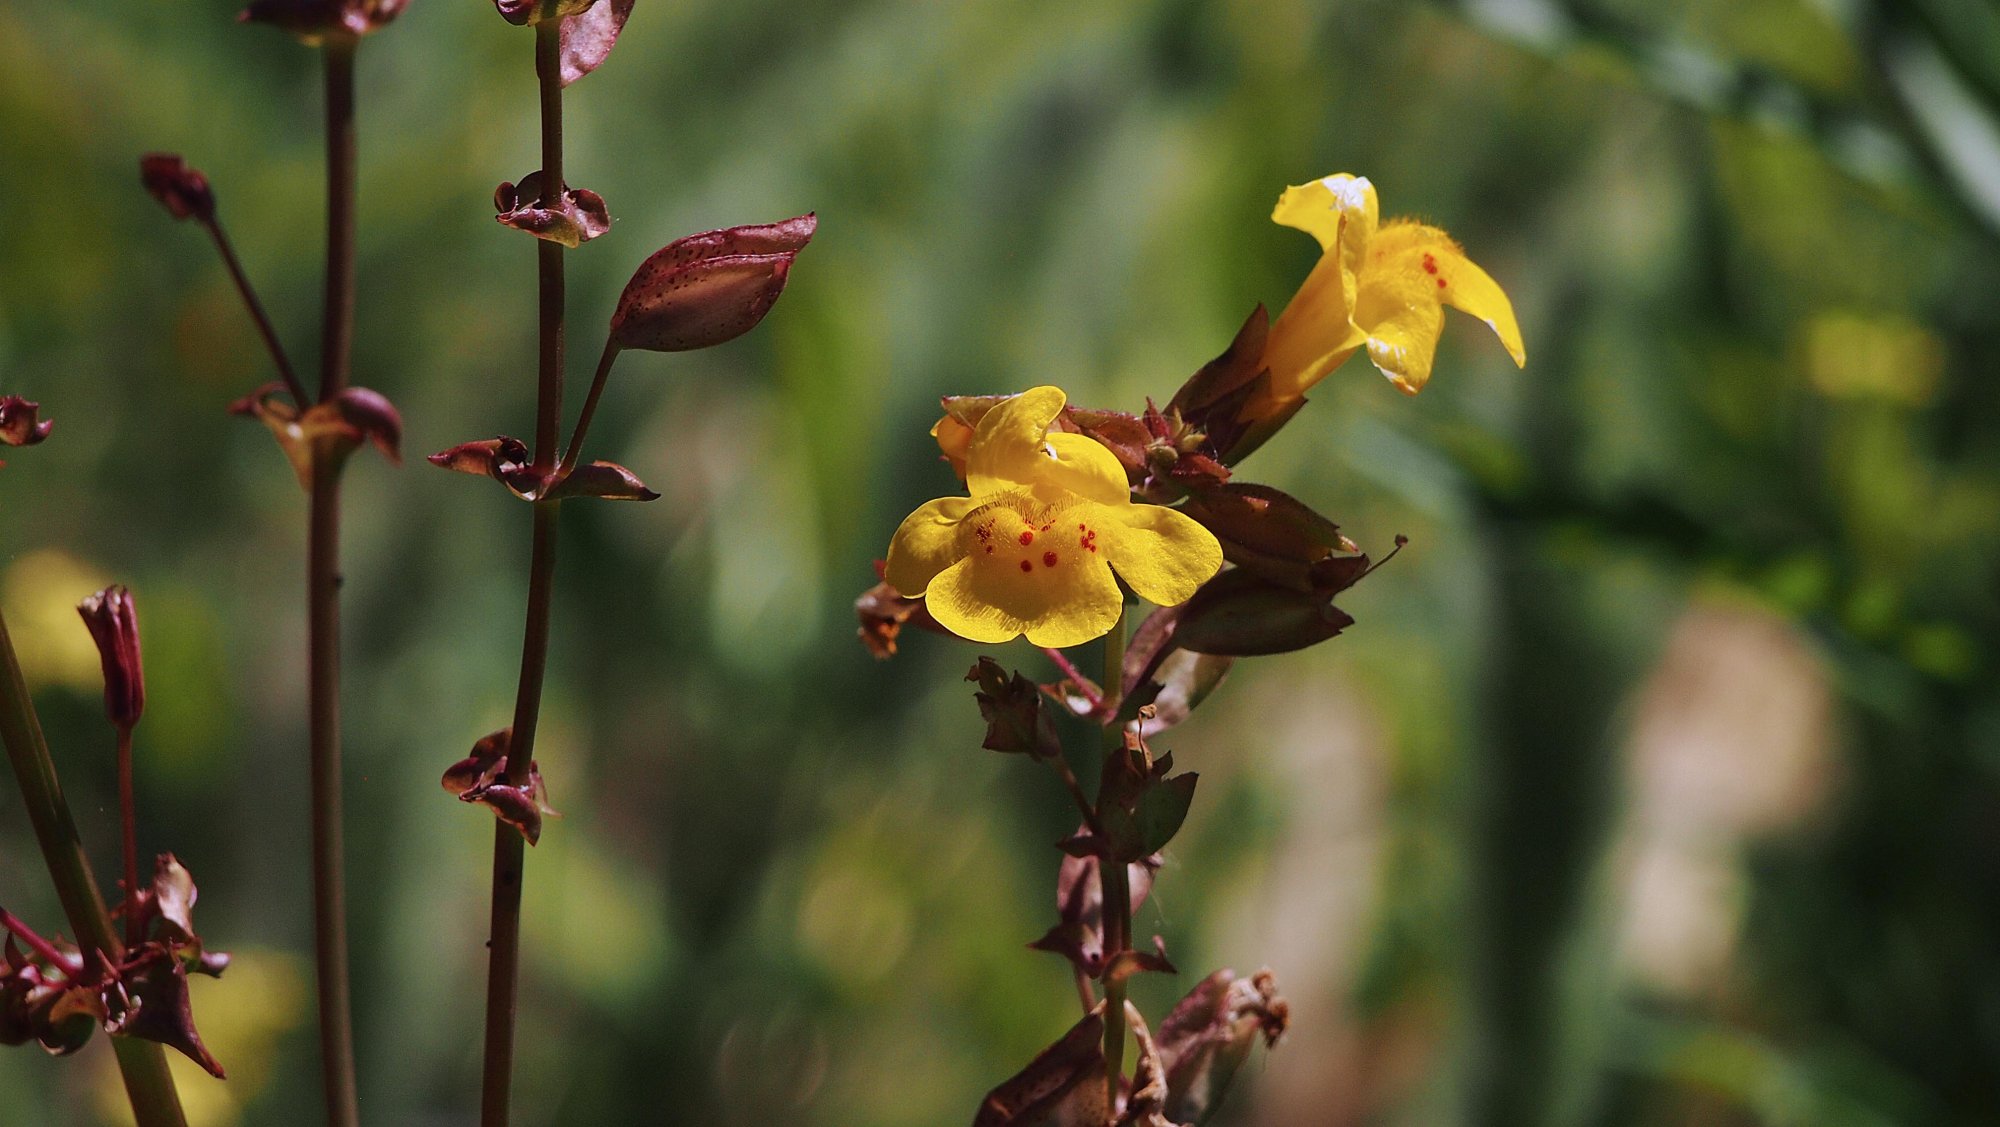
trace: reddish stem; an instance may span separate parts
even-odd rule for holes
[[[218,218],[210,216],[203,224],[211,236],[236,287],[263,340],[280,375],[296,405],[302,410],[310,403],[302,383],[298,377],[266,312],[238,258]]]
[[[116,750],[119,796],[122,830],[122,852],[125,892],[123,909],[127,947],[136,947],[142,940],[141,930],[140,893],[132,753],[132,732],[130,727],[120,725],[117,729],[117,746]]]
[[[0,908],[0,927],[13,934],[45,960],[73,976],[79,974],[84,966],[81,959],[62,952],[18,918],[4,908]]]

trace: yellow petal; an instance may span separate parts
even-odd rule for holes
[[[1087,500],[1108,504],[1127,503],[1130,499],[1130,482],[1124,466],[1108,448],[1089,436],[1055,431],[1047,436],[1047,446],[1052,457],[1049,465],[1043,468],[1042,482],[1059,486]]]
[[[951,497],[929,501],[906,517],[892,537],[885,572],[885,580],[906,598],[921,595],[937,574],[962,557],[960,522],[975,505],[971,498]]]
[[[1342,251],[1342,259],[1349,270],[1358,269],[1361,252],[1374,235],[1379,220],[1379,205],[1376,190],[1368,178],[1339,173],[1302,185],[1287,187],[1272,213],[1273,222],[1311,233],[1319,242],[1324,252],[1331,252],[1337,245]]]
[[[1039,560],[1003,559],[976,553],[938,574],[925,593],[926,604],[933,617],[950,631],[976,642],[999,643],[1024,634],[1033,645],[1055,648],[1073,646],[1101,637],[1117,623],[1123,599],[1108,567],[1098,555],[1072,553],[1048,567]]]
[[[967,481],[973,498],[981,498],[1014,489],[1032,486],[1041,480],[1049,462],[1048,429],[1067,401],[1062,389],[1044,385],[1009,398],[988,410],[976,427],[967,451]]]
[[[1274,402],[1291,402],[1347,359],[1365,338],[1352,323],[1352,277],[1343,267],[1337,254],[1327,253],[1322,258],[1278,318],[1266,340],[1262,363],[1270,372],[1268,398]]]
[[[1430,378],[1436,343],[1442,329],[1442,310],[1433,281],[1422,272],[1364,270],[1354,321],[1367,332],[1366,346],[1371,360],[1401,390],[1411,395],[1419,391]]]
[[[1097,545],[1121,578],[1141,597],[1157,605],[1172,606],[1187,601],[1198,587],[1219,572],[1224,557],[1217,539],[1205,527],[1180,512],[1160,506],[1144,505],[1093,506],[1085,521],[1098,527]]]
[[[1462,249],[1447,233],[1435,227],[1408,221],[1397,221],[1384,226],[1370,248],[1363,275],[1401,273],[1436,291],[1436,298],[1482,320],[1493,330],[1517,366],[1525,366],[1524,342],[1510,300],[1494,280],[1464,254]]]

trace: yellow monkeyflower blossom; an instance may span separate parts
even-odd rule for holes
[[[1220,569],[1223,556],[1217,539],[1194,519],[1162,506],[1133,503],[1124,467],[1108,449],[1088,436],[1049,430],[1067,402],[1062,389],[1043,385],[990,408],[974,429],[965,451],[968,496],[931,500],[905,519],[891,538],[885,580],[907,597],[922,596],[931,615],[944,627],[975,642],[1000,643],[1024,634],[1033,645],[1053,648],[1077,645],[1108,633],[1119,619],[1123,598],[1113,571],[1141,597],[1160,606],[1181,604]]]
[[[1479,318],[1492,328],[1517,365],[1525,366],[1525,350],[1511,302],[1496,282],[1444,231],[1404,217],[1380,223],[1377,192],[1368,179],[1342,173],[1286,189],[1273,211],[1273,221],[1314,235],[1324,255],[1270,330],[1264,352],[1271,404],[1289,404],[1364,345],[1373,363],[1402,391],[1414,395],[1428,382],[1446,303]]]

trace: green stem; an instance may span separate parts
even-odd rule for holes
[[[509,1120],[520,941],[520,907],[524,874],[525,842],[518,830],[496,820],[489,944],[490,951],[482,1080],[481,1127],[505,1127]],[[510,784],[525,785],[531,774],[551,628],[559,501],[534,504],[528,603],[513,728],[508,745],[507,773]],[[565,294],[563,248],[550,240],[537,240],[540,346],[534,467],[546,473],[554,469],[562,416]],[[549,20],[536,25],[536,67],[540,88],[543,151],[542,178],[544,204],[559,200],[562,189],[562,111],[558,23]]]
[[[310,815],[317,994],[324,1105],[328,1127],[356,1127],[360,1121],[352,1029],[344,877],[344,833],[340,720],[340,613],[339,596],[340,460],[316,455],[310,488],[308,532],[308,646]],[[354,96],[355,38],[333,37],[325,47],[327,230],[326,288],[323,295],[321,399],[323,403],[348,386],[355,303],[356,134]]]
[[[0,617],[0,735],[15,774],[30,821],[66,917],[81,947],[104,951],[108,958],[120,958],[122,947],[100,895],[63,793],[4,620]],[[176,1090],[160,1045],[116,1036],[111,1040],[138,1127],[187,1127]]]
[[[1104,957],[1107,966],[1120,953],[1129,948],[1131,925],[1129,870],[1125,864],[1100,860],[1100,876],[1103,898],[1102,920],[1105,936]],[[1126,1030],[1125,1006],[1126,994],[1124,979],[1107,976],[1105,983],[1105,1022],[1104,1045],[1108,1107],[1115,1113],[1122,1078]],[[1105,640],[1103,690],[1112,706],[1106,712],[1115,718],[1126,645],[1126,615],[1122,606],[1119,618]],[[1125,754],[1123,724],[1110,723],[1104,729],[1104,753],[1107,757]]]

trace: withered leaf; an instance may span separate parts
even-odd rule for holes
[[[543,495],[546,499],[555,500],[577,497],[591,497],[609,500],[652,501],[661,495],[650,489],[631,471],[615,463],[604,461],[595,461],[590,463],[573,467],[569,473],[559,478]]]
[[[1106,964],[1103,925],[1103,900],[1100,861],[1096,854],[1066,855],[1059,868],[1056,901],[1060,920],[1043,937],[1028,945],[1032,948],[1060,955],[1091,979],[1102,975]],[[1130,906],[1135,912],[1147,899],[1162,860],[1157,854],[1126,866]]]
[[[1350,585],[1367,566],[1367,560],[1336,525],[1296,499],[1273,487],[1251,483],[1229,483],[1191,495],[1181,511],[1205,526],[1220,540],[1226,560],[1270,583],[1302,591],[1335,590]]]
[[[1290,1009],[1277,990],[1275,976],[1266,969],[1246,980],[1225,969],[1208,976],[1183,999],[1162,1023],[1157,1041],[1167,1072],[1169,1090],[1164,1112],[1173,1120],[1199,1127],[1213,1116],[1236,1073],[1259,1037],[1272,1047],[1286,1029]]]
[[[980,685],[974,696],[988,728],[981,747],[1005,753],[1023,753],[1035,758],[1053,758],[1062,754],[1051,711],[1044,700],[1038,685],[1018,671],[1009,676],[1001,666],[990,658],[981,656],[964,679]]]
[[[857,635],[872,655],[879,660],[884,660],[896,654],[899,636],[905,625],[940,633],[949,633],[930,616],[923,598],[907,598],[885,582],[879,582],[856,598],[855,607],[858,624]]]
[[[1109,1117],[1108,1096],[1105,1083],[1105,1061],[1101,1043],[1105,1032],[1102,1003],[1067,1032],[1060,1040],[1037,1056],[1027,1067],[986,1095],[972,1127],[1102,1127]]]

